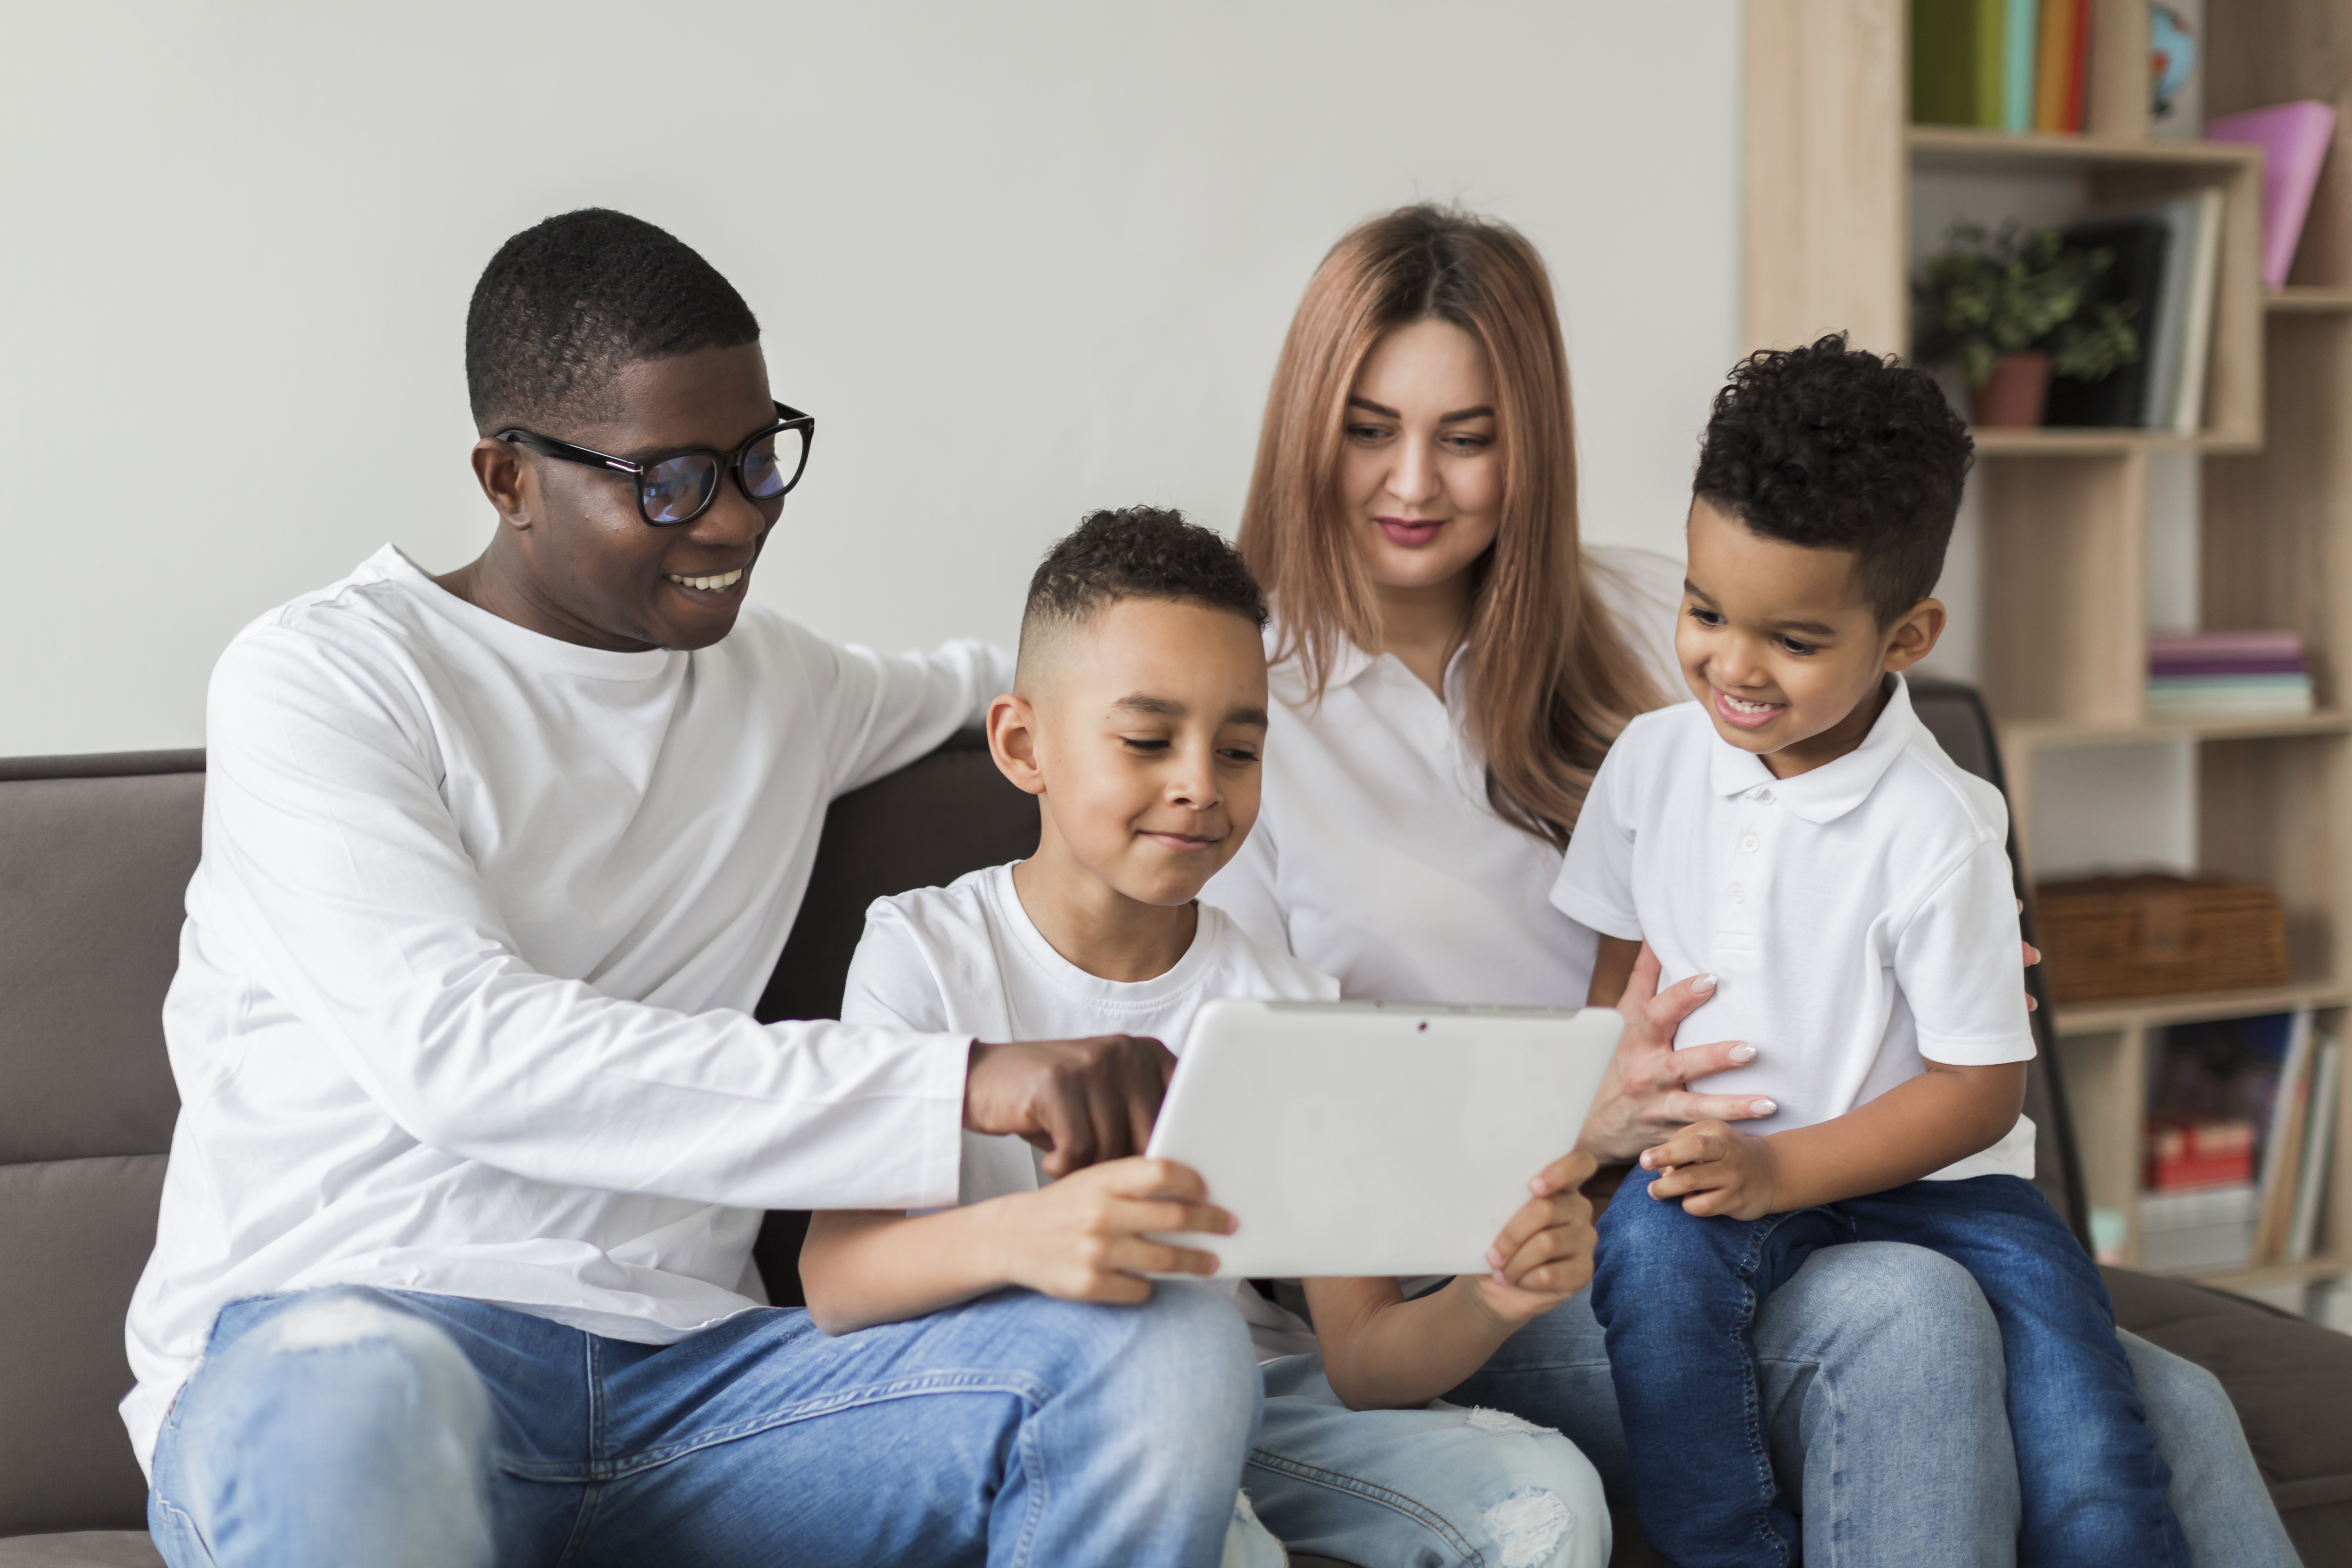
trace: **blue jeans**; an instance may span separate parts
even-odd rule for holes
[[[1762,1403],[1776,1476],[1803,1526],[1805,1562],[1816,1568],[2002,1568],[2015,1561],[2019,1507],[2017,1471],[2003,1398],[2004,1360],[1998,1328],[1981,1293],[1960,1265],[1918,1247],[1874,1241],[1819,1251],[1760,1306],[1755,1327]],[[2173,1481],[2169,1499],[2188,1534],[2195,1568],[2299,1568],[2224,1390],[2208,1371],[2126,1332],[2120,1335]],[[1477,1374],[1447,1395],[1449,1402],[1495,1406],[1560,1429],[1597,1468],[1611,1504],[1631,1505],[1633,1473],[1603,1342],[1589,1289],[1516,1333]]]
[[[2166,1500],[2170,1476],[2147,1425],[2097,1271],[2034,1185],[2013,1176],[1915,1183],[1881,1194],[1748,1221],[1697,1217],[1646,1195],[1652,1173],[1636,1171],[1601,1217],[1593,1295],[1634,1463],[1634,1501],[1651,1542],[1679,1564],[1783,1564],[1798,1561],[1801,1544],[1793,1511],[1775,1485],[1753,1331],[1757,1306],[1820,1249],[1859,1241],[1911,1241],[1954,1258],[1976,1279],[2000,1327],[2021,1508],[2019,1557],[2027,1563],[2189,1565],[2188,1543]]]
[[[1611,1547],[1610,1522],[1600,1479],[1590,1462],[1561,1435],[1507,1414],[1438,1404],[1413,1410],[1350,1410],[1331,1392],[1319,1354],[1286,1357],[1263,1367],[1265,1415],[1243,1481],[1261,1521],[1290,1549],[1374,1568],[1437,1568],[1467,1563],[1498,1568],[1605,1568]]]
[[[766,1564],[1147,1564],[1205,1568],[1219,1562],[1260,1402],[1250,1342],[1228,1301],[1180,1285],[1135,1308],[1084,1306],[1008,1291],[922,1320],[828,1339],[797,1309],[749,1312],[666,1348],[610,1340],[479,1301],[340,1287],[236,1302],[220,1313],[204,1359],[166,1420],[154,1458],[150,1527],[171,1568],[256,1564],[378,1568]]]

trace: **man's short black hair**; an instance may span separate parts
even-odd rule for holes
[[[603,409],[611,374],[629,363],[757,342],[759,323],[739,292],[696,251],[656,226],[611,209],[587,208],[549,218],[509,238],[492,258],[474,289],[467,321],[465,360],[470,405],[480,434],[514,426],[539,427]]]
[[[1715,400],[1694,484],[1695,495],[1763,536],[1801,545],[1854,552],[1863,592],[1882,626],[1929,595],[1939,576],[1974,444],[1932,377],[1871,353],[1850,350],[1843,332],[1792,350],[1758,352],[1737,366]]]
[[[1039,634],[1081,624],[1112,605],[1130,599],[1177,600],[1228,611],[1263,629],[1268,616],[1259,586],[1234,547],[1213,531],[1191,523],[1176,510],[1133,507],[1095,511],[1051,548],[1031,580],[1022,626],[1023,654],[1031,654]]]

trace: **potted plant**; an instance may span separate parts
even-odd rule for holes
[[[2041,423],[2052,374],[2096,383],[2139,356],[2138,338],[2129,321],[2130,305],[2094,299],[2094,289],[2113,262],[2112,251],[2070,249],[2055,229],[2025,229],[2012,223],[1993,234],[1980,225],[1962,222],[1948,231],[1946,249],[1928,260],[1913,281],[1917,317],[1916,356],[1921,363],[1955,364],[1971,389],[1971,418],[1979,426],[2032,426]]]

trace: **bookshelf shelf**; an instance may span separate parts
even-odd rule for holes
[[[2290,1011],[2297,1006],[2329,1007],[2352,1004],[2352,986],[2340,980],[2330,979],[2269,988],[2058,1005],[2053,1011],[2053,1023],[2060,1037],[2074,1037]]]
[[[1969,172],[2074,171],[2121,169],[2174,171],[2190,179],[2213,179],[2244,168],[2259,168],[2262,153],[2252,146],[2186,141],[2154,141],[2111,136],[2000,132],[1955,126],[1911,125],[1905,127],[1905,138],[1914,166]]]
[[[2329,314],[2352,312],[2352,287],[2289,284],[2283,288],[2266,294],[2263,300],[2266,310],[2274,314]]]
[[[2147,846],[2147,860],[2190,859],[2206,872],[2276,888],[2287,912],[2289,985],[2257,990],[2060,1006],[2053,1010],[2091,1204],[2126,1216],[2126,1261],[2137,1262],[2150,1073],[2170,1026],[2312,1007],[2320,1031],[2352,1043],[2352,39],[2336,0],[2208,0],[2200,44],[2208,117],[2304,99],[2334,104],[2337,128],[2286,288],[2266,290],[2261,278],[2263,153],[2252,146],[2150,139],[2147,105],[2149,0],[2094,0],[2086,135],[2020,134],[1908,123],[1910,0],[1748,0],[1743,331],[1748,347],[1797,344],[1843,328],[1858,348],[1908,353],[1912,269],[1948,215],[2053,223],[2219,187],[2223,212],[2202,430],[1987,429],[1975,432],[1979,679],[1998,723],[2020,842],[2073,864],[2128,862],[2132,844],[2045,844],[2033,833],[2092,832],[2084,783],[2137,764],[2080,750],[2158,744],[2168,770],[2187,767],[2189,841]],[[2327,709],[2291,718],[2147,718],[2145,702],[2153,541],[2150,510],[2196,486],[2193,611],[2205,627],[2288,628],[2301,635]],[[2224,1288],[2251,1289],[2352,1272],[2352,1072],[2330,1108],[2336,1131],[2313,1259],[2201,1275]]]
[[[2260,719],[2228,719],[2111,724],[2057,721],[2022,721],[1999,726],[2004,755],[2020,755],[2028,749],[2137,744],[2175,740],[2223,741],[2352,734],[2352,711],[2328,710],[2298,716]]]
[[[2221,453],[2248,453],[2261,450],[2259,436],[2210,430],[2186,437],[2167,431],[2125,428],[1975,427],[1971,431],[1979,454],[1987,456],[2053,457],[2118,455],[2135,451],[2180,450]]]

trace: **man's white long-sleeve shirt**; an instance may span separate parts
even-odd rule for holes
[[[751,1016],[799,908],[829,801],[935,747],[1010,683],[1010,660],[976,644],[898,658],[834,645],[753,605],[720,643],[693,653],[598,651],[539,636],[455,597],[388,546],[341,582],[268,614],[238,634],[210,683],[203,847],[163,1024],[181,1100],[155,1246],[127,1324],[135,1388],[122,1408],[142,1463],[222,1305],[254,1294],[351,1283],[478,1298],[631,1342],[667,1343],[750,1307],[749,1251],[766,1207],[923,1208],[956,1201],[967,1038],[820,1022],[759,1025]]]

